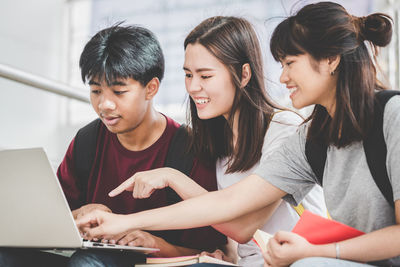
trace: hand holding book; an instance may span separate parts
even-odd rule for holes
[[[292,231],[292,232],[297,234],[303,237],[312,244],[326,244],[338,242],[365,234],[364,233],[354,228],[331,219],[327,219],[320,216],[312,213],[309,211],[304,211],[304,212],[295,226]],[[263,252],[266,250],[266,245],[272,236],[272,235],[266,233],[261,230],[257,230],[253,237],[253,238]]]

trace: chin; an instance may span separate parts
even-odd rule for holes
[[[198,112],[197,116],[198,114],[199,119],[204,120],[215,118],[217,116],[210,114],[199,114]]]
[[[296,101],[292,101],[292,106],[296,109],[300,109],[305,107],[308,106],[303,104],[305,103],[300,103]]]

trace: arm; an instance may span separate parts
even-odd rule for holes
[[[78,226],[87,234],[89,238],[98,237],[105,237],[118,234],[127,231],[140,229],[147,230],[155,230],[182,229],[198,227],[209,225],[220,224],[234,219],[267,206],[275,202],[285,195],[286,193],[256,175],[252,175],[239,182],[223,190],[207,193],[194,198],[189,199],[170,206],[128,215],[123,215],[111,214],[99,211],[95,211],[77,220]],[[90,226],[96,226],[91,229]]]
[[[110,196],[115,196],[126,190],[133,191],[133,197],[137,197],[141,198],[150,196],[156,189],[160,189],[169,186],[184,200],[198,196],[209,192],[199,185],[193,180],[179,171],[171,168],[160,168],[154,170],[146,171],[137,173],[112,191],[110,192]],[[212,226],[216,229],[240,243],[244,243],[250,240],[255,231],[263,225],[269,218],[280,204],[281,200],[279,200],[272,204],[257,210],[247,213],[240,217],[224,223]]]
[[[229,237],[237,242],[242,244],[250,241],[255,231],[263,226],[268,220],[282,201],[280,199],[267,206],[255,211],[250,212],[246,214],[232,220],[224,223],[213,225],[214,228],[223,233]]]
[[[167,242],[162,238],[156,236],[144,231],[136,230],[124,235],[119,237],[115,236],[109,242],[113,244],[117,243],[118,245],[139,246],[143,247],[156,248],[160,249],[160,251],[152,254],[153,256],[160,257],[173,257],[190,255],[199,254],[200,252],[199,250],[177,246]]]
[[[92,211],[97,209],[100,210],[107,212],[112,212],[111,209],[104,205],[103,204],[91,203],[92,204],[88,204],[81,207],[72,211],[73,218],[76,219],[81,217],[91,212]]]
[[[338,242],[340,258],[353,261],[366,262],[382,260],[398,256],[400,255],[400,200],[395,201],[396,224],[358,237]],[[309,243],[303,238],[293,233],[285,232],[279,232],[268,242],[268,251],[264,256],[265,260],[268,265],[285,266],[290,264],[297,260],[307,257],[325,257],[336,258],[336,246],[334,243],[322,245],[313,245]]]
[[[132,191],[132,196],[135,198],[148,198],[155,190],[167,187],[171,187],[183,200],[197,196],[209,192],[199,185],[190,178],[181,172],[172,168],[166,167],[156,169],[140,172],[138,172],[109,193],[110,198],[118,195],[124,191]]]

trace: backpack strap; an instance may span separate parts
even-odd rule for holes
[[[393,194],[392,187],[387,172],[386,163],[387,149],[383,133],[383,118],[385,105],[392,96],[396,95],[400,95],[400,91],[388,90],[384,90],[376,93],[374,108],[374,121],[370,131],[363,142],[364,149],[368,166],[375,182],[381,192],[390,205],[394,208]],[[307,140],[306,143],[305,153],[308,161],[318,180],[321,186],[327,153],[327,146],[321,143],[315,142],[317,141]]]
[[[392,96],[400,94],[400,91],[388,90],[384,90],[376,93],[374,108],[374,115],[373,126],[364,141],[363,145],[369,169],[373,177],[376,184],[390,205],[394,208],[393,192],[389,177],[388,176],[386,165],[387,152],[387,148],[384,137],[383,130],[383,123],[384,109],[386,104]]]
[[[317,178],[318,183],[322,186],[323,176],[325,164],[327,156],[327,145],[321,142],[314,140],[307,139],[306,141],[305,150],[306,157],[313,171]]]
[[[73,152],[75,171],[76,175],[78,179],[78,187],[83,194],[81,200],[83,204],[86,200],[86,193],[88,185],[88,181],[89,177],[94,161],[99,130],[101,123],[101,119],[96,119],[85,126],[78,131],[75,137],[74,142]]]
[[[169,146],[167,154],[165,163],[164,167],[170,167],[176,169],[180,171],[189,177],[192,169],[193,165],[194,156],[192,152],[187,152],[187,146],[189,141],[189,137],[186,124],[182,124],[178,129],[174,135]],[[167,192],[167,201],[169,205],[174,204],[182,200],[179,196],[175,191],[168,187],[166,188]]]

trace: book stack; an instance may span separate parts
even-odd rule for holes
[[[174,257],[166,258],[147,258],[145,264],[136,264],[135,267],[164,267],[181,266],[185,266],[198,263],[210,263],[223,266],[239,266],[232,263],[221,260],[208,256],[193,255],[191,256]]]

